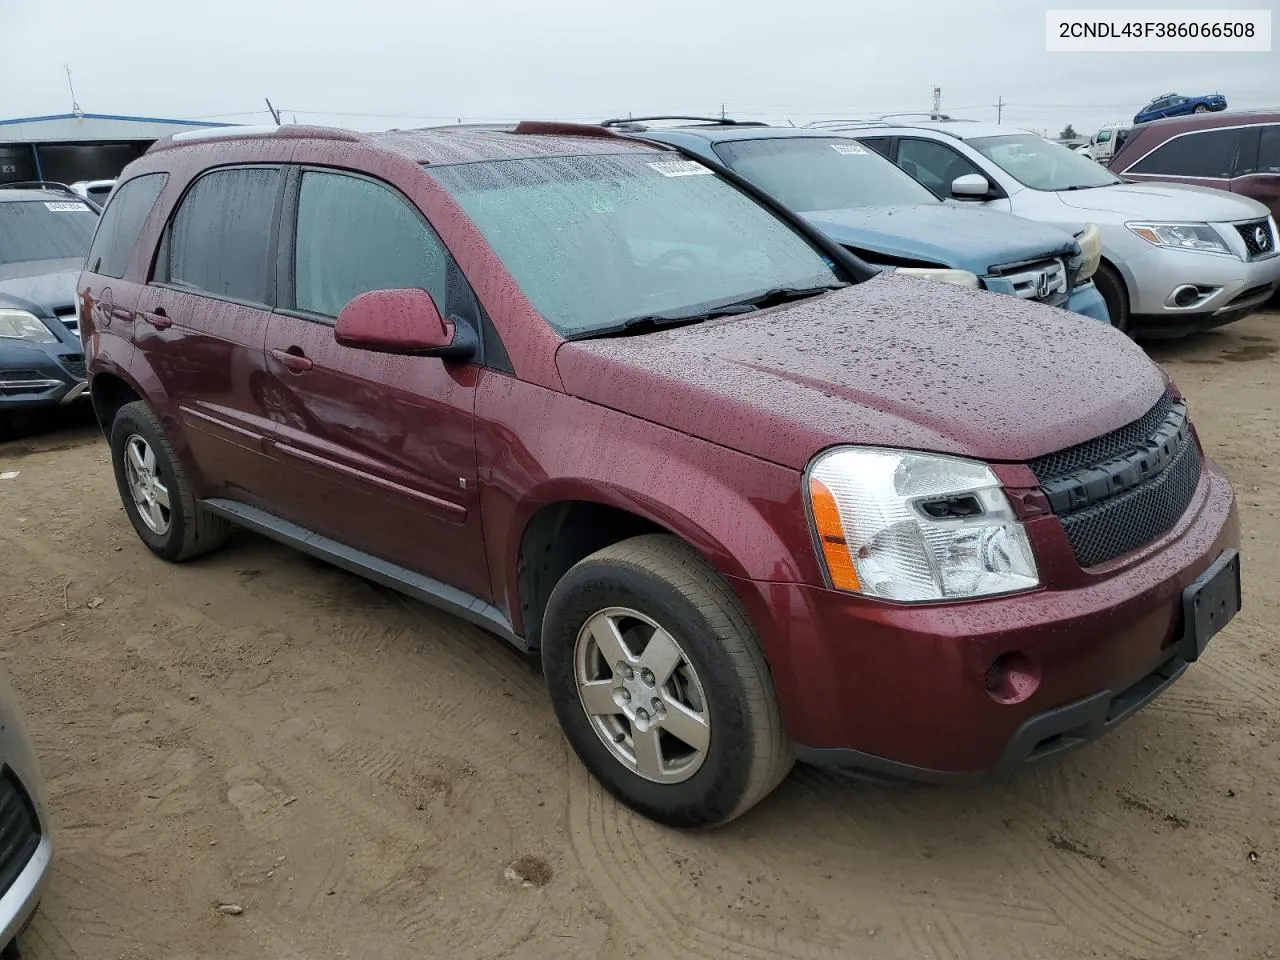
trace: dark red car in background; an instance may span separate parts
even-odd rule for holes
[[[1280,218],[1280,110],[1272,111],[1203,113],[1151,122],[1134,127],[1109,164],[1110,169],[1119,176],[1135,180],[1175,181],[1216,188],[1250,197],[1268,206],[1274,218]]]
[[[1239,607],[1238,528],[1230,484],[1203,454],[1180,392],[1123,333],[1053,308],[956,286],[874,272],[741,182],[668,150],[590,127],[530,124],[504,130],[440,129],[365,135],[312,128],[183,134],[163,140],[125,170],[106,210],[78,288],[94,406],[108,436],[121,500],[140,539],[162,559],[184,561],[219,546],[236,523],[475,621],[540,658],[561,727],[584,763],[621,800],[652,818],[682,826],[724,823],[766,796],[797,758],[930,779],[957,778],[1046,758],[1110,729],[1176,679]]]

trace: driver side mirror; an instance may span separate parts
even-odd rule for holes
[[[990,192],[990,184],[984,177],[978,174],[968,174],[955,178],[952,182],[951,187],[952,197],[961,200],[986,200]]]
[[[469,359],[476,353],[476,338],[469,328],[444,320],[428,291],[414,288],[367,291],[353,298],[338,315],[333,336],[339,344],[350,348],[389,354],[431,356],[461,360]]]

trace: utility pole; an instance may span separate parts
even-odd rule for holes
[[[1002,96],[998,97],[998,101],[996,105],[997,111],[997,124],[1000,125],[1002,118],[1002,112],[1004,104]]]
[[[277,109],[273,106],[268,98],[264,98],[267,107],[276,125],[279,126],[281,123],[280,115]]]
[[[725,105],[722,101],[720,113],[720,118],[722,121],[726,119],[726,114]]]
[[[935,85],[932,92],[932,106],[931,119],[935,120],[940,119],[941,113],[941,87]]]

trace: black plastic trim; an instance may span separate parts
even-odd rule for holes
[[[1041,488],[1048,499],[1053,513],[1061,517],[1109,500],[1159,475],[1171,464],[1189,440],[1189,422],[1186,402],[1175,402],[1163,421],[1152,434],[1126,453],[1100,463],[1077,470],[1067,475],[1042,482]]]
[[[516,634],[507,615],[494,605],[450,585],[348,546],[250,505],[227,499],[216,498],[199,501],[201,506],[240,525],[353,573],[439,608],[500,636],[525,653],[531,650],[525,639]]]

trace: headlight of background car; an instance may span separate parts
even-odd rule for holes
[[[0,309],[0,337],[23,340],[35,343],[56,343],[57,339],[45,325],[34,315],[25,311],[13,309]]]
[[[1076,238],[1080,246],[1082,254],[1082,265],[1077,274],[1077,283],[1082,283],[1091,278],[1099,266],[1102,249],[1102,244],[1099,228],[1090,222]]]
[[[976,274],[966,270],[942,268],[896,268],[895,273],[908,275],[948,283],[978,288],[981,284]]]
[[[1179,249],[1230,254],[1231,250],[1223,239],[1213,227],[1206,223],[1126,223],[1128,229],[1140,237],[1157,246]]]
[[[898,601],[924,601],[985,596],[1029,589],[1039,585],[1037,568],[1024,527],[1018,521],[994,474],[985,464],[952,457],[885,449],[844,447],[820,455],[810,468],[807,497],[820,551],[832,585],[842,590]]]

